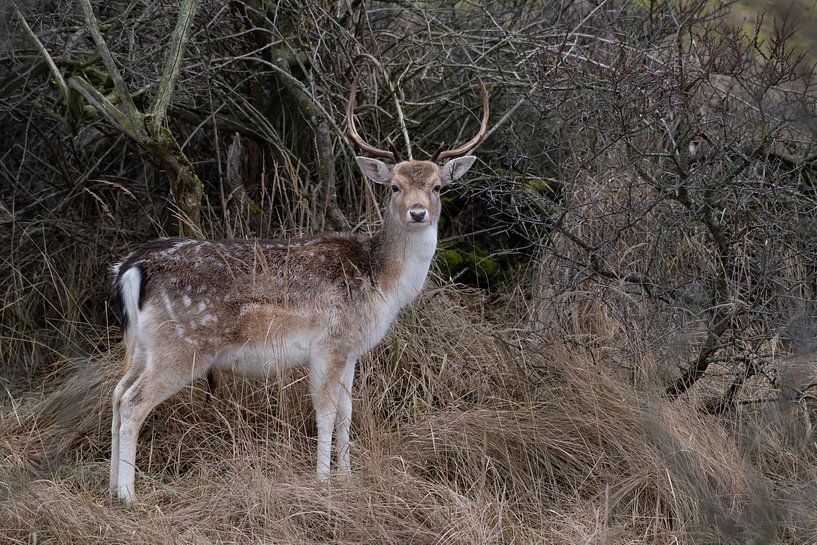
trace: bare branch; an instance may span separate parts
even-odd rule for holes
[[[123,103],[124,109],[124,113],[134,122],[141,117],[131,97],[128,89],[112,55],[99,29],[98,23],[89,0],[79,0],[85,16],[86,23],[116,89]]]
[[[86,80],[80,76],[71,76],[68,81],[69,87],[77,91],[88,101],[91,106],[106,118],[113,125],[138,142],[142,136],[139,131],[134,125],[132,119],[122,112],[105,96]]]
[[[170,49],[164,65],[158,91],[149,113],[150,121],[156,131],[161,126],[172,96],[180,70],[184,53],[189,40],[190,32],[199,0],[183,0],[180,6],[176,26],[172,35]]]
[[[30,27],[18,7],[15,3],[15,11],[26,33],[32,41],[37,49],[44,58],[61,93],[67,108],[68,102],[68,88],[61,72],[57,67],[49,53],[42,43]]]

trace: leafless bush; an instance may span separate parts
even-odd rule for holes
[[[5,35],[0,38],[0,510],[0,536],[11,542],[228,542],[658,542],[813,543],[815,535],[814,367],[811,353],[815,310],[815,98],[810,41],[782,11],[748,23],[707,2],[419,3],[198,1],[196,10],[163,121],[142,135],[111,114],[131,95],[133,118],[149,126],[163,86],[180,8],[178,2],[89,2],[122,81],[115,82],[79,1],[0,7]],[[120,359],[106,266],[140,241],[178,232],[209,237],[284,236],[327,229],[368,230],[378,222],[378,196],[353,170],[352,150],[343,134],[345,102],[352,80],[359,79],[359,125],[372,142],[392,141],[402,155],[423,158],[473,132],[479,116],[473,75],[482,75],[492,96],[491,130],[470,183],[446,194],[442,246],[430,292],[396,324],[382,347],[362,362],[355,400],[356,480],[345,488],[321,489],[310,480],[312,421],[302,379],[295,371],[270,384],[239,381],[227,384],[214,406],[203,412],[197,384],[162,406],[146,425],[140,459],[147,507],[125,512],[103,496],[109,441],[108,393]],[[177,174],[186,167],[202,185],[194,201],[183,203]],[[468,280],[491,291],[455,285]]]
[[[729,409],[743,382],[756,375],[777,388],[776,373],[784,354],[810,349],[813,337],[815,302],[815,163],[817,148],[817,96],[811,66],[814,57],[792,49],[793,21],[788,18],[764,25],[761,16],[752,27],[730,25],[723,11],[692,2],[676,8],[655,8],[644,21],[638,8],[606,7],[587,17],[568,38],[543,44],[540,73],[541,104],[558,128],[559,178],[565,186],[562,194],[552,200],[548,244],[543,248],[547,277],[567,281],[547,292],[590,292],[590,315],[606,307],[623,330],[650,342],[644,346],[679,364],[681,374],[664,373],[671,380],[666,392],[675,398],[708,372],[710,364],[720,361],[734,377],[722,397],[713,401],[711,411]],[[679,335],[690,339],[689,348],[672,356]],[[544,311],[560,313],[547,301]],[[640,354],[623,357],[633,363]],[[574,305],[576,297],[560,299]]]

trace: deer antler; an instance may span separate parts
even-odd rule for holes
[[[346,111],[347,117],[347,133],[349,137],[361,150],[374,156],[383,157],[389,159],[395,163],[399,161],[396,153],[377,148],[366,143],[358,133],[355,125],[354,116],[354,111],[356,98],[357,84],[356,78],[352,84]]]
[[[477,76],[477,82],[480,88],[482,99],[483,116],[480,129],[476,136],[462,146],[454,149],[442,151],[442,149],[435,153],[431,160],[434,161],[436,160],[441,161],[450,157],[455,157],[466,153],[477,146],[483,139],[487,131],[489,116],[489,95],[485,86],[481,78]]]

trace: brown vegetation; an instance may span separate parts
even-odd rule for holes
[[[11,543],[814,543],[817,539],[817,376],[813,354],[817,292],[817,128],[813,38],[785,11],[743,21],[736,10],[700,2],[429,4],[302,2],[182,2],[196,14],[185,41],[177,2],[82,2],[1,8],[0,115],[0,541]],[[128,510],[107,495],[111,394],[123,357],[106,267],[140,242],[182,230],[208,237],[284,236],[330,229],[376,229],[379,196],[353,169],[352,149],[343,134],[345,98],[356,75],[367,95],[358,118],[369,140],[420,158],[477,131],[479,106],[471,82],[477,72],[487,84],[494,114],[471,181],[445,195],[443,242],[427,290],[401,317],[378,348],[360,361],[354,392],[353,481],[324,488],[314,479],[314,422],[303,371],[292,371],[268,383],[228,379],[207,408],[199,382],[154,410],[140,435],[138,504]],[[179,202],[181,175],[201,183],[198,201]],[[82,9],[91,7],[112,59],[106,59]],[[169,58],[181,59],[176,86],[172,73]],[[145,134],[125,130],[127,123],[144,123]]]

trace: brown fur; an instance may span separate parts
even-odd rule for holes
[[[394,168],[394,179],[399,182],[418,188],[425,188],[436,181],[439,181],[440,169],[436,164],[428,161],[414,161],[401,163]]]

